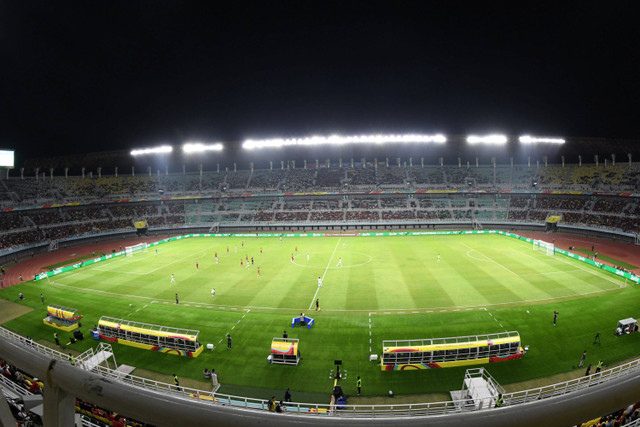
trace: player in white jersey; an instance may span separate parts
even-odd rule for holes
[[[322,278],[320,277],[318,277],[318,287],[323,287]]]
[[[342,267],[342,261],[341,257],[340,257],[338,262],[336,266],[338,267]]]

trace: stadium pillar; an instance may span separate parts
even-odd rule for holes
[[[59,388],[57,385],[47,382],[45,391],[43,394],[44,409],[43,414],[43,423],[45,427],[54,426],[70,426],[75,425],[75,406],[75,396]]]

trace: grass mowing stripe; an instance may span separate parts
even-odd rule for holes
[[[488,260],[492,262],[502,268],[508,271],[514,275],[518,277],[521,276],[508,268],[492,259],[482,252],[475,250]],[[469,249],[474,249],[463,243],[461,244]]]
[[[161,248],[162,255],[137,254],[100,263],[100,270],[91,270],[92,265],[60,276],[53,286],[43,282],[18,284],[16,288],[0,289],[0,297],[17,302],[17,291],[24,292],[26,300],[17,303],[35,310],[9,322],[8,327],[40,341],[52,342],[52,330],[43,325],[44,310],[38,295],[44,290],[47,302],[77,308],[91,326],[103,315],[200,330],[201,343],[216,343],[232,329],[233,351],[205,351],[196,359],[179,358],[122,346],[114,347],[118,361],[165,375],[169,366],[181,377],[202,381],[202,367],[216,368],[221,382],[254,397],[271,398],[274,389],[304,390],[321,394],[332,388],[327,375],[335,359],[342,359],[350,379],[342,382],[346,394],[355,392],[352,377],[362,376],[371,395],[386,395],[391,388],[396,395],[457,390],[466,368],[457,368],[405,373],[381,372],[378,365],[368,362],[369,353],[379,353],[382,339],[412,339],[472,335],[517,329],[530,350],[522,360],[490,365],[492,376],[505,384],[571,371],[585,348],[589,348],[587,364],[604,356],[606,364],[640,353],[640,334],[616,338],[606,332],[620,317],[631,317],[640,300],[636,287],[618,288],[621,280],[594,267],[527,251],[528,244],[498,236],[453,236],[341,238],[333,253],[330,247],[338,237],[320,238],[250,239],[240,253],[240,239],[190,239],[173,242]],[[298,367],[276,366],[265,362],[272,338],[282,335],[283,328],[300,341],[303,359]],[[323,288],[323,309],[313,329],[290,328],[292,313],[302,311],[321,271],[332,286]],[[263,276],[239,268],[238,256],[254,256]],[[597,330],[603,333],[602,349],[589,347]],[[140,272],[159,269],[141,279],[118,271]],[[193,257],[204,252],[212,254],[199,260],[201,270],[196,274]],[[557,287],[554,280],[571,287],[548,295],[543,292]],[[71,351],[96,346],[91,341],[73,344]],[[293,265],[289,256],[296,245],[302,254]],[[561,312],[558,327],[552,327],[553,309]],[[342,257],[344,269],[331,264],[337,255]],[[433,297],[443,287],[449,300]],[[517,295],[504,294],[503,287],[517,288]],[[174,291],[180,292],[180,307],[173,304]],[[170,285],[169,276],[174,271],[179,284]],[[519,278],[480,254],[519,274]],[[162,269],[164,265],[181,258],[186,260]],[[215,264],[213,254],[216,247],[221,263]],[[479,311],[488,307],[493,318]],[[238,254],[234,254],[233,243],[238,242]],[[232,250],[228,256],[224,248],[228,243]],[[212,287],[216,288],[216,297],[209,295]],[[479,251],[469,251],[460,242]],[[326,255],[332,255],[327,270]],[[598,300],[580,298],[598,295]],[[305,253],[312,253],[307,262]]]
[[[550,256],[551,259],[561,262],[565,264],[570,265],[584,271],[608,281],[617,285],[620,287],[626,287],[626,280],[624,285],[622,285],[613,278],[608,276],[604,276],[598,273],[597,270],[593,270],[594,267],[589,268],[583,267],[580,264],[581,262],[577,260],[574,260],[575,263],[568,262],[568,261],[561,258],[563,255],[557,256],[559,255]],[[531,257],[532,256],[520,251],[523,255]]]
[[[329,268],[332,262],[333,256],[334,256],[339,244],[341,239],[339,238],[334,249],[325,269],[323,274],[321,277],[322,282],[324,287],[324,279]],[[320,289],[320,286],[316,286],[317,288],[315,293],[308,308],[309,311],[312,307],[316,299],[318,293]]]

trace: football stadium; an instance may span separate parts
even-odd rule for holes
[[[566,425],[586,422],[637,401],[640,342],[638,329],[640,254],[638,189],[640,165],[631,160],[636,141],[500,135],[439,135],[402,134],[312,137],[242,141],[240,150],[229,152],[229,144],[191,143],[29,160],[15,169],[12,150],[5,150],[0,191],[0,262],[2,266],[0,349],[4,374],[0,380],[8,400],[60,425],[82,415],[82,425],[116,425],[124,415],[131,425],[232,424],[421,424]]]

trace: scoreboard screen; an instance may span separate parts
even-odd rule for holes
[[[0,150],[0,167],[14,167],[14,151],[12,150]]]

